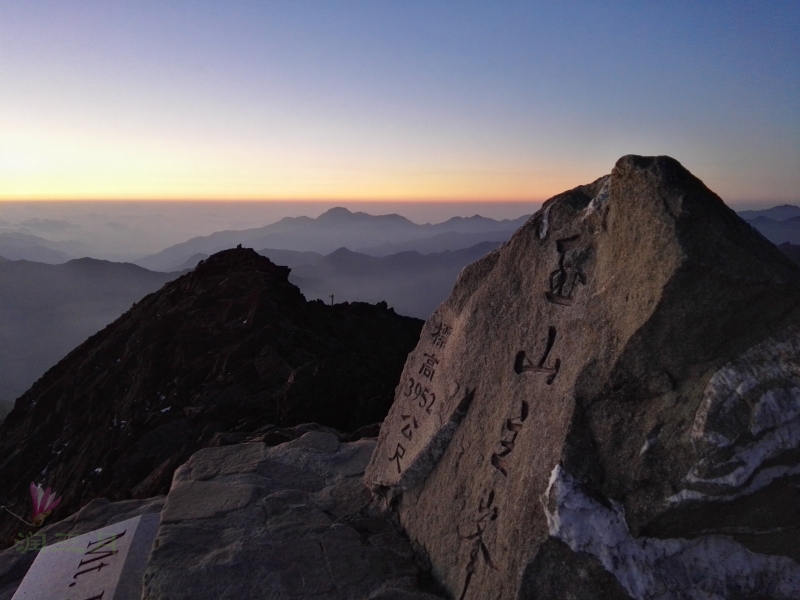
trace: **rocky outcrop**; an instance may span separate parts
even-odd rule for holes
[[[34,534],[48,544],[148,513],[160,512],[160,522],[143,577],[142,600],[248,598],[339,600],[435,600],[439,598],[425,568],[418,561],[406,536],[375,509],[361,479],[376,442],[371,438],[343,444],[331,431],[310,427],[300,437],[272,448],[261,442],[202,449],[177,470],[168,496],[112,503],[104,499],[96,499],[76,514]],[[30,538],[0,553],[0,600],[10,600],[37,554]]]
[[[552,198],[502,247],[463,271],[450,297],[425,324],[419,344],[409,358],[364,481],[397,515],[411,538],[429,558],[435,578],[457,599],[598,598],[672,599],[685,598],[800,598],[800,359],[800,270],[677,162],[670,158],[625,156],[608,176]]]
[[[418,566],[409,541],[370,508],[370,495],[360,479],[375,447],[375,439],[342,444],[332,433],[311,431],[293,441],[271,448],[258,442],[201,450],[177,471],[161,517],[161,524],[144,577],[143,600],[218,598],[314,598],[320,600],[434,600],[440,597],[424,590],[425,571]]]
[[[357,303],[331,305],[305,301],[299,290],[288,282],[289,268],[279,267],[247,248],[216,253],[189,273],[140,301],[131,310],[70,353],[21,397],[0,428],[0,503],[25,513],[30,481],[43,482],[65,498],[52,518],[70,514],[96,497],[106,497],[114,501],[167,493],[174,470],[201,447],[234,443],[251,438],[275,445],[303,434],[286,428],[313,421],[348,432],[382,419],[392,402],[394,387],[407,355],[417,341],[422,321],[397,315],[388,306]],[[0,518],[0,539],[8,546],[17,526],[9,516]]]

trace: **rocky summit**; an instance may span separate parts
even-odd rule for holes
[[[779,250],[738,217],[705,185],[670,157],[626,156],[619,160],[609,176],[553,197],[505,245],[463,270],[451,295],[425,324],[419,344],[408,359],[364,481],[398,519],[449,594],[458,600],[558,598],[711,599],[800,598],[800,272]]]
[[[53,518],[70,514],[97,497],[120,500],[166,494],[174,470],[201,447],[226,445],[248,439],[274,445],[326,427],[291,427],[312,421],[347,432],[381,420],[392,402],[395,385],[409,351],[417,342],[422,321],[397,315],[384,304],[305,302],[299,290],[287,280],[290,269],[278,266],[251,250],[239,248],[214,254],[192,271],[138,302],[123,316],[76,348],[23,394],[0,428],[0,503],[25,513],[30,481],[44,482],[64,497]],[[0,533],[7,543],[20,524],[7,516],[0,521]]]

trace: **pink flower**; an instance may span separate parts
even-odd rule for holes
[[[40,485],[36,485],[32,481],[30,485],[30,490],[33,506],[32,520],[35,526],[41,526],[44,520],[60,502],[61,499],[54,494],[49,487],[44,491]]]

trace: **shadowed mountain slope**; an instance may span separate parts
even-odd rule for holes
[[[86,258],[72,260],[64,264],[53,265],[26,261],[0,261],[0,397],[11,400],[19,396],[39,377],[72,349],[125,312],[132,303],[177,277],[176,273],[153,272],[129,263],[116,263]]]
[[[213,255],[194,270],[144,298],[120,318],[75,349],[23,394],[0,428],[0,502],[24,510],[29,481],[45,482],[64,495],[59,515],[69,514],[92,499],[103,496],[114,500],[167,492],[173,469],[187,459],[190,454],[224,432],[255,432],[271,424],[286,426],[312,421],[350,431],[383,418],[391,403],[395,386],[407,355],[416,343],[423,322],[396,314],[385,305],[347,304],[328,306],[321,302],[307,302],[297,288],[288,282],[289,268],[278,266],[249,249],[233,249]],[[15,525],[2,521],[0,535],[9,536]]]
[[[9,412],[10,412],[14,405],[13,401],[3,400],[5,399],[0,399],[0,425],[2,423]]]

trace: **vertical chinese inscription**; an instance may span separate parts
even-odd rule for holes
[[[418,374],[423,378],[432,382],[435,374],[435,368],[439,361],[433,353],[424,353],[425,359],[419,369]]]
[[[485,497],[480,500],[476,515],[474,519],[475,531],[467,535],[458,534],[460,538],[471,543],[470,552],[460,599],[465,600],[472,579],[481,560],[494,571],[499,569],[492,561],[489,547],[484,541],[484,532],[490,523],[498,520],[499,510],[495,503],[496,493],[493,488]],[[506,419],[499,443],[500,449],[491,455],[490,465],[505,477],[509,475],[508,457],[513,452],[516,440],[529,414],[529,405],[527,401],[522,401],[519,415]]]
[[[480,500],[476,517],[473,522],[475,526],[475,532],[466,535],[458,534],[462,540],[468,540],[472,545],[466,570],[464,583],[459,600],[463,600],[466,596],[472,578],[481,558],[492,570],[498,570],[492,561],[489,551],[483,540],[483,534],[488,524],[498,519],[498,508],[494,505],[495,491],[491,490],[488,495]]]
[[[586,285],[588,276],[580,269],[581,252],[570,252],[580,248],[580,234],[556,240],[556,249],[558,256],[558,268],[549,274],[545,299],[552,304],[567,307],[573,306],[575,299],[574,295],[578,285]],[[486,497],[481,499],[473,522],[474,530],[466,536],[459,533],[460,538],[471,543],[462,589],[459,600],[466,600],[470,586],[481,560],[492,570],[499,570],[491,558],[491,550],[484,538],[487,526],[500,518],[494,486]],[[522,401],[518,415],[505,420],[498,446],[489,459],[490,466],[506,480],[511,476],[511,458],[530,411],[528,401]],[[550,386],[559,374],[562,364],[561,358],[551,358],[558,335],[556,327],[551,325],[547,329],[547,342],[538,360],[530,358],[525,350],[518,351],[514,358],[513,367],[515,375],[538,374],[545,376],[545,383]]]
[[[399,441],[395,444],[391,454],[387,455],[388,460],[395,463],[398,475],[403,472],[404,463],[416,456],[411,452],[409,444],[414,438],[416,432],[433,412],[437,399],[437,394],[434,390],[434,384],[437,380],[436,374],[440,364],[440,350],[444,349],[452,332],[452,327],[440,321],[430,332],[430,342],[432,349],[422,354],[422,359],[418,367],[414,366],[414,376],[408,378],[403,385],[403,391],[400,400],[404,402],[399,431]]]

